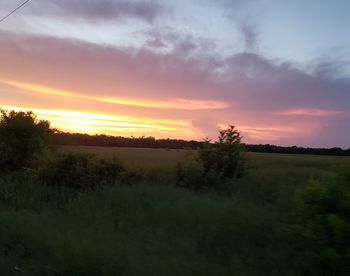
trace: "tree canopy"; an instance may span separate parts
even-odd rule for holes
[[[42,120],[38,120],[35,114],[29,111],[10,111],[0,110],[0,165],[4,168],[16,169],[24,166],[28,164],[36,154],[40,153],[48,144],[49,134],[53,132],[48,121]]]

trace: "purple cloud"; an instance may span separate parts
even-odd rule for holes
[[[123,18],[130,17],[139,19],[149,23],[153,22],[158,16],[164,12],[164,8],[155,2],[147,1],[117,0],[87,0],[83,1],[77,0],[55,0],[51,1],[40,1],[31,3],[30,7],[28,7],[32,13],[36,13],[42,15],[61,16],[65,16],[77,18],[81,18],[87,20],[117,20]]]
[[[253,51],[253,52],[257,49],[258,45],[257,31],[255,27],[249,23],[247,22],[245,22],[240,25],[240,29],[242,34],[245,47],[247,51]]]
[[[330,73],[320,74],[318,69],[305,71],[290,63],[269,59],[261,55],[252,53],[239,53],[225,59],[207,55],[197,49],[206,46],[187,38],[173,38],[173,51],[162,53],[144,48],[138,49],[120,49],[77,41],[35,36],[14,35],[2,32],[0,38],[0,57],[3,65],[0,69],[1,77],[22,82],[39,84],[49,87],[70,91],[76,91],[88,96],[109,97],[124,97],[154,100],[188,99],[189,100],[218,101],[228,103],[228,107],[216,111],[187,110],[180,112],[170,109],[160,111],[154,108],[117,106],[112,104],[103,104],[93,105],[86,102],[77,104],[67,99],[46,99],[62,106],[72,105],[77,107],[96,108],[101,111],[122,113],[146,117],[160,117],[185,120],[192,123],[193,127],[200,130],[202,137],[210,135],[209,128],[232,123],[242,130],[247,142],[268,142],[286,145],[293,144],[315,146],[330,145],[334,140],[333,146],[350,147],[350,133],[343,128],[349,129],[350,113],[350,78],[335,78],[338,67],[336,62],[327,68]],[[42,99],[42,95],[31,94],[31,98]],[[303,121],[297,115],[303,110]],[[156,45],[163,45],[163,40]]]

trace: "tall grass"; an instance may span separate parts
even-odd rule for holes
[[[42,185],[24,173],[2,175],[0,179],[0,270],[2,275],[76,275],[202,275],[312,275],[323,275],[311,265],[305,274],[304,268],[308,260],[303,253],[308,249],[298,215],[299,195],[309,181],[319,181],[332,171],[333,159],[325,166],[314,160],[302,166],[298,163],[307,161],[296,159],[284,159],[285,162],[274,162],[265,156],[266,161],[253,160],[250,165],[249,173],[241,179],[232,180],[229,190],[198,193],[175,187],[171,171],[146,171],[116,180],[115,184],[91,190],[72,189],[66,186],[53,186]],[[278,159],[284,158],[271,156]]]
[[[65,190],[55,190],[50,192],[37,186],[31,186],[31,194],[36,194],[36,199],[25,200],[23,195],[25,183],[18,183],[16,194],[17,199],[12,202],[2,203],[0,217],[1,271],[10,271],[18,266],[24,273],[35,275],[42,273],[55,273],[59,275],[117,275],[159,275],[231,275],[238,271],[244,274],[263,272],[267,274],[277,274],[278,267],[282,267],[286,260],[281,246],[272,242],[279,227],[275,224],[278,219],[276,212],[266,207],[262,208],[233,197],[229,198],[215,197],[194,194],[188,191],[174,188],[148,185],[130,186],[116,186],[99,191],[80,193],[68,197]],[[52,202],[52,197],[61,198],[60,204]]]

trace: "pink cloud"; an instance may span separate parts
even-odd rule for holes
[[[0,69],[1,79],[11,80],[18,83],[29,83],[62,91],[74,91],[80,98],[31,92],[0,83],[0,104],[58,110],[66,109],[84,112],[105,113],[136,118],[142,117],[186,121],[191,127],[191,131],[186,131],[188,138],[209,136],[214,138],[219,124],[234,124],[245,133],[246,141],[252,143],[273,141],[279,144],[316,145],[329,144],[334,140],[334,146],[350,147],[350,134],[348,122],[350,121],[350,79],[334,79],[328,75],[305,72],[288,63],[279,63],[253,53],[238,53],[226,59],[196,53],[197,44],[174,39],[174,50],[166,53],[160,53],[146,49],[124,49],[86,43],[78,41],[0,32],[0,58],[2,65]],[[132,99],[142,104],[116,104],[110,101],[93,101],[90,99]],[[152,108],[146,105],[155,101],[162,104],[163,108]],[[320,131],[328,127],[331,131],[320,135]],[[294,108],[297,106],[306,106],[309,108]],[[342,132],[341,139],[335,135]],[[171,137],[173,133],[169,131],[167,136]],[[182,106],[189,107],[184,109],[178,108]]]
[[[345,113],[342,111],[337,110],[317,109],[293,109],[285,111],[278,113],[278,114],[288,116],[308,116],[317,117],[330,116],[334,116],[339,115]]]

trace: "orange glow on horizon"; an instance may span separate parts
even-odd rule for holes
[[[225,109],[231,106],[227,103],[220,101],[192,100],[193,99],[170,99],[167,101],[162,101],[142,99],[114,98],[99,97],[93,96],[88,96],[80,94],[76,92],[68,91],[61,90],[40,85],[30,83],[26,83],[9,80],[0,79],[2,83],[13,87],[22,89],[28,91],[46,95],[58,96],[67,98],[100,102],[131,106],[150,108],[171,109],[194,110],[206,110]]]
[[[38,119],[42,119],[49,120],[53,127],[57,128],[63,131],[74,132],[81,132],[89,134],[100,134],[124,136],[137,135],[147,135],[154,136],[158,138],[166,138],[171,137],[184,138],[190,136],[195,137],[199,136],[192,129],[189,122],[178,120],[167,120],[147,118],[139,118],[98,113],[64,110],[44,109],[28,108],[12,106],[3,106],[0,107],[8,110],[23,111],[32,111],[37,115]]]

